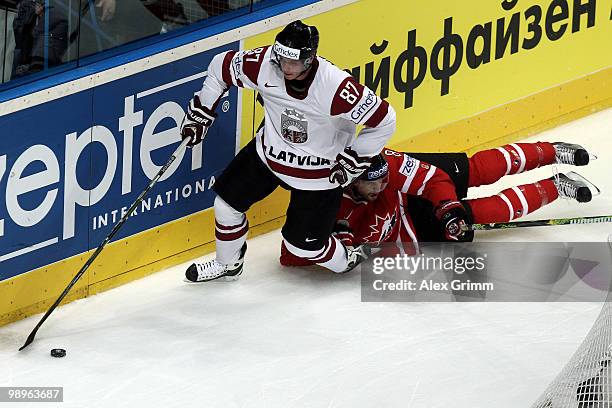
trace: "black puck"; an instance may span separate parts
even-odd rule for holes
[[[60,358],[66,356],[66,350],[64,349],[52,349],[50,353],[52,357]]]

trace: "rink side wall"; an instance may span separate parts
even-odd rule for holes
[[[7,135],[0,142],[0,186],[7,198],[0,202],[0,325],[46,310],[71,279],[151,177],[173,151],[183,108],[200,85],[208,62],[216,53],[231,48],[253,48],[270,43],[279,27],[298,17],[318,27],[321,34],[320,54],[351,73],[393,104],[398,116],[398,129],[389,146],[408,151],[469,151],[513,141],[612,105],[612,55],[609,42],[612,37],[612,0],[582,0],[437,2],[388,0],[383,11],[376,0],[318,2],[211,36],[206,30],[189,34],[190,40],[180,39],[184,44],[106,68],[42,89],[0,103],[0,124]],[[124,227],[116,241],[110,243],[68,296],[68,301],[97,293],[215,250],[211,183],[239,148],[251,139],[263,115],[251,92],[232,90],[219,105],[219,118],[202,147],[186,152],[150,194],[150,200]],[[252,236],[280,227],[289,194],[279,190],[248,213]]]

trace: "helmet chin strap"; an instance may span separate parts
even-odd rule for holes
[[[311,63],[308,68],[306,68],[297,74],[295,78],[290,80],[286,80],[288,85],[294,92],[301,93],[305,91],[308,87],[307,80],[309,74],[309,70],[313,67]]]
[[[297,80],[297,78],[302,76],[303,75],[308,72],[311,66],[310,64],[308,68],[306,68],[297,75],[295,80]]]
[[[312,66],[312,59],[313,61],[314,57],[312,57],[310,62],[309,62],[307,67],[305,63],[304,64],[304,70],[302,70],[296,77],[296,81],[298,77],[300,77],[309,71],[309,70]]]

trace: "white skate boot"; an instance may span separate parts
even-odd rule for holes
[[[227,281],[237,280],[242,275],[244,258],[247,247],[245,242],[240,251],[240,256],[237,262],[230,264],[221,264],[215,259],[202,263],[197,262],[190,265],[186,271],[185,275],[186,281],[194,283],[200,283],[220,279]]]

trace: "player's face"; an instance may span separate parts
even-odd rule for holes
[[[388,173],[386,176],[380,179],[372,181],[359,180],[354,184],[354,188],[358,195],[362,197],[368,201],[368,202],[372,202],[376,200],[381,192],[385,189],[388,184]]]
[[[293,80],[297,79],[300,80],[306,77],[308,70],[306,69],[302,60],[296,60],[290,59],[283,57],[279,57],[279,63],[285,79],[289,80]]]

